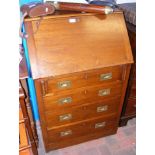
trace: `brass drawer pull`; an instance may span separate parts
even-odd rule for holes
[[[70,114],[66,114],[64,115],[60,115],[59,118],[60,121],[64,121],[71,120],[72,119],[72,115]]]
[[[67,130],[67,131],[60,132],[60,136],[62,137],[70,135],[72,135],[72,131],[71,130]]]
[[[66,104],[67,104],[72,102],[72,98],[70,97],[65,97],[67,98],[63,98],[58,100],[59,104],[63,104],[61,105]]]
[[[71,81],[61,81],[63,82],[58,82],[57,85],[59,89],[61,89],[70,88],[71,86]]]
[[[110,89],[102,89],[101,91],[100,89],[98,95],[101,96],[105,96],[110,94]]]
[[[108,105],[103,106],[97,107],[97,112],[100,113],[98,112],[103,112],[108,110]]]
[[[95,124],[95,128],[100,128],[105,127],[106,123],[107,122],[100,122],[102,123],[97,123]]]
[[[105,74],[101,74],[100,77],[100,81],[102,81],[112,79],[112,73],[107,73]]]

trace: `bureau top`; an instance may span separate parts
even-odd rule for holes
[[[49,16],[43,18],[25,19],[25,28],[28,35],[27,41],[33,80],[34,79],[55,76],[83,71],[100,68],[117,65],[125,64],[133,62],[132,54],[125,24],[123,14],[120,12],[116,12],[108,15],[94,14],[67,14],[63,15]]]

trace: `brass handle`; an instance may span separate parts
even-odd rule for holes
[[[95,124],[95,128],[100,128],[105,127],[106,123],[107,122],[100,122],[102,123],[97,123]]]
[[[60,121],[66,121],[72,119],[72,115],[70,114],[66,114],[64,115],[60,115],[59,118]]]
[[[60,132],[60,136],[62,137],[67,136],[72,134],[72,130],[68,130],[66,131]]]
[[[61,81],[63,82],[58,82],[57,85],[59,89],[61,89],[70,88],[71,86],[71,81]]]
[[[72,102],[72,98],[70,97],[65,97],[67,98],[63,98],[58,100],[59,104],[64,105],[62,104],[67,104]]]
[[[108,105],[104,105],[106,106],[101,106],[97,107],[97,112],[100,113],[98,112],[103,112],[108,110]]]
[[[101,74],[100,77],[100,81],[102,81],[112,79],[112,73],[107,73],[105,74]]]
[[[110,94],[110,89],[101,89],[103,90],[99,90],[98,95],[99,96],[106,96]]]

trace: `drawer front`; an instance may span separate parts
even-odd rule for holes
[[[116,128],[116,118],[114,114],[113,116],[109,117],[99,117],[95,119],[83,121],[71,124],[72,125],[67,125],[65,126],[47,130],[49,139],[47,140],[50,142],[55,142],[59,140],[62,140],[73,139],[80,136],[87,134],[92,134],[92,133],[104,131],[109,130],[112,128]]]
[[[60,125],[63,125],[69,123],[75,122],[78,121],[82,121],[82,120],[91,118],[101,116],[105,116],[111,114],[117,113],[120,101],[120,97],[116,97],[118,98],[115,98],[108,100],[101,101],[97,103],[89,104],[85,104],[81,106],[74,106],[74,107],[53,112],[53,111],[45,113],[46,118],[46,122],[48,128],[49,127]]]
[[[51,78],[52,79],[42,80],[42,89],[44,93],[42,94],[46,95],[52,93],[56,94],[60,92],[61,91],[76,89],[77,88],[92,85],[101,84],[109,82],[118,81],[116,80],[121,81],[122,79],[122,66],[117,66],[113,67],[110,67],[101,69],[93,70],[85,72],[76,73],[69,75]]]
[[[45,111],[50,111],[59,110],[64,108],[68,108],[76,105],[80,105],[86,103],[94,102],[106,99],[111,99],[109,98],[119,96],[121,95],[122,85],[121,83],[111,83],[113,84],[103,85],[99,85],[91,87],[87,87],[79,89],[74,90],[76,91],[71,91],[64,93],[58,94],[60,95],[55,95],[51,96],[43,97],[43,99]]]
[[[107,130],[102,130],[101,132],[87,133],[84,135],[76,137],[69,139],[69,138],[64,140],[52,142],[49,142],[47,146],[47,150],[54,150],[65,147],[73,145],[77,145],[77,144],[85,142],[91,140],[103,137],[104,136],[106,136],[114,134],[117,132],[117,128],[114,126],[109,129]]]
[[[129,98],[128,101],[125,114],[127,116],[128,115],[132,115],[136,113],[136,99]]]

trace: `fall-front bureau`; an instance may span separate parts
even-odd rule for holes
[[[109,15],[93,14],[80,14],[76,13],[58,14],[41,18],[25,19],[25,26],[28,36],[27,41],[31,66],[32,74],[35,84],[39,110],[42,132],[46,151],[60,148],[108,135],[116,133],[125,93],[131,64],[133,60],[130,46],[126,28],[122,12],[115,12]]]

